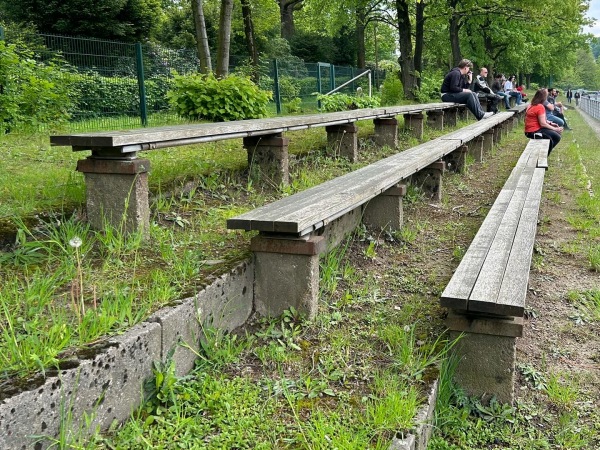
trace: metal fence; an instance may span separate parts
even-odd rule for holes
[[[45,34],[16,36],[7,32],[6,41],[21,39],[34,48],[37,59],[41,61],[58,58],[65,61],[63,73],[73,92],[75,100],[71,112],[73,128],[82,129],[107,129],[142,126],[152,126],[183,122],[170,108],[167,93],[174,79],[174,73],[185,75],[197,72],[199,64],[195,51],[190,49],[172,50],[153,44],[128,43]],[[273,93],[272,112],[279,114],[289,112],[317,110],[316,93],[326,93],[361,73],[359,68],[335,66],[327,63],[305,63],[297,57],[261,62],[259,87]],[[250,72],[246,57],[231,56],[230,72]],[[358,86],[365,87],[366,78],[351,83],[341,91],[346,93],[355,92]],[[381,82],[385,75],[383,71],[374,73],[373,84]]]
[[[582,110],[588,114],[596,119],[600,120],[600,96],[599,92],[594,94],[585,94],[581,97],[580,102],[580,106]]]

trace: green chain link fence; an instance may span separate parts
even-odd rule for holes
[[[94,39],[45,34],[15,35],[6,30],[6,42],[21,40],[35,50],[36,57],[40,62],[58,58],[64,60],[63,74],[73,93],[75,100],[71,113],[73,127],[79,129],[109,129],[182,123],[182,119],[170,110],[166,94],[172,83],[175,72],[181,75],[196,73],[200,64],[195,51],[188,49],[177,50],[167,49],[154,44],[126,43]],[[273,93],[272,113],[310,112],[317,110],[316,93],[327,93],[365,70],[349,67],[336,66],[326,63],[306,63],[294,57],[273,61],[261,61],[259,86]],[[247,58],[231,56],[230,72],[250,73]],[[368,93],[368,81],[365,76],[343,88],[340,92],[353,93],[359,86]],[[382,70],[374,73],[373,81],[376,86],[386,75]],[[5,33],[0,26],[0,37]]]

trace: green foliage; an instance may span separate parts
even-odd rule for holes
[[[213,121],[223,121],[248,119],[264,117],[267,113],[266,106],[272,95],[268,92],[260,90],[249,78],[231,75],[223,79],[218,79],[213,75],[196,75],[187,76],[176,76],[173,89],[167,93],[171,105],[179,115],[192,119],[205,119]]]
[[[299,96],[300,92],[300,87],[297,79],[287,76],[283,76],[279,78],[279,85],[280,95],[282,100],[287,101],[291,100]]]
[[[400,79],[397,71],[391,71],[387,73],[387,74],[385,79],[383,83],[381,95],[381,104],[385,106],[390,105],[397,105],[404,98],[403,87],[402,83]]]
[[[45,63],[38,63],[33,59],[33,51],[0,41],[0,131],[4,132],[11,128],[17,128],[25,126],[53,125],[65,122],[68,118],[68,111],[71,101],[67,91],[67,87],[61,81],[61,67],[59,61],[52,61]]]
[[[438,71],[428,73],[423,73],[421,79],[421,87],[416,91],[415,96],[416,100],[422,103],[426,103],[432,100],[440,101],[440,88],[443,78],[443,74]]]
[[[321,103],[322,111],[329,112],[349,110],[378,107],[380,102],[378,97],[358,96],[353,96],[345,94],[336,93],[328,95],[318,94],[317,98]]]

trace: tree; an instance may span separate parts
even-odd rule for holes
[[[206,28],[203,5],[203,0],[191,0],[195,27],[197,52],[200,63],[200,73],[212,73],[212,66],[210,52]]]
[[[234,1],[232,0],[221,0],[221,5],[218,37],[217,46],[217,58],[216,75],[221,78],[228,76],[229,64],[229,57],[231,37],[231,32],[232,16]]]
[[[403,86],[404,95],[407,99],[415,99],[415,91],[418,87],[418,78],[415,72],[415,67],[412,37],[412,29],[410,9],[408,0],[396,0],[397,19],[398,23],[400,56],[398,60],[400,67],[400,75]]]
[[[293,36],[295,32],[294,17],[294,12],[302,8],[304,0],[277,0],[280,8],[281,28],[281,37],[289,40]]]
[[[248,53],[253,67],[252,78],[255,82],[258,82],[259,74],[259,64],[258,51],[254,35],[254,26],[252,18],[252,8],[249,0],[240,0],[242,7],[242,13],[244,25],[244,31]]]

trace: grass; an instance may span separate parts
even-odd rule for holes
[[[309,323],[292,310],[277,319],[258,321],[245,334],[233,335],[208,328],[196,370],[187,377],[175,378],[173,364],[155,364],[153,385],[147,387],[151,397],[126,424],[83,443],[79,436],[62,433],[58,449],[75,443],[81,448],[318,448],[371,449],[387,448],[393,435],[413,428],[412,420],[431,380],[441,372],[443,386],[432,448],[446,449],[493,448],[583,448],[593,442],[595,411],[584,407],[587,400],[579,383],[567,384],[568,374],[557,372],[550,378],[543,367],[530,366],[531,373],[540,375],[546,390],[540,390],[554,409],[549,412],[531,400],[521,401],[513,408],[498,404],[486,405],[465,397],[450,381],[452,362],[448,358],[450,343],[444,337],[438,298],[452,271],[443,262],[456,265],[486,212],[454,210],[450,199],[442,206],[453,218],[441,221],[421,200],[420,192],[410,189],[406,204],[406,227],[391,236],[372,236],[365,228],[321,261],[320,315]],[[154,169],[151,175],[153,220],[150,245],[134,235],[127,238],[114,229],[92,232],[74,215],[61,215],[68,204],[75,210],[82,202],[66,193],[21,210],[23,218],[48,208],[56,213],[42,222],[12,221],[18,243],[0,255],[1,306],[3,374],[9,378],[51,368],[72,349],[128,327],[172,300],[197,291],[211,277],[247,257],[248,235],[224,230],[225,219],[283,195],[288,195],[390,154],[391,150],[370,148],[360,165],[325,157],[326,138],[317,131],[302,131],[302,140],[292,138],[292,186],[269,192],[249,183],[244,175],[245,153],[236,141],[150,153]],[[522,145],[522,136],[515,133],[503,142],[502,158],[490,186],[500,187]],[[582,227],[573,237],[570,257],[584,262],[594,229]],[[464,176],[450,175],[443,180],[451,190],[474,195],[466,179],[477,176],[475,169]],[[595,211],[593,203],[582,201],[573,219],[580,222]],[[571,300],[591,309],[594,295],[579,290]],[[578,193],[586,179],[583,175],[564,184]],[[400,135],[401,147],[415,145],[409,136]],[[395,261],[393,266],[382,270],[381,261]],[[80,246],[68,245],[76,237],[82,241]],[[581,152],[570,145],[564,154]],[[360,127],[362,137],[373,129]],[[63,430],[70,427],[66,416]],[[586,153],[580,161],[590,162]]]

